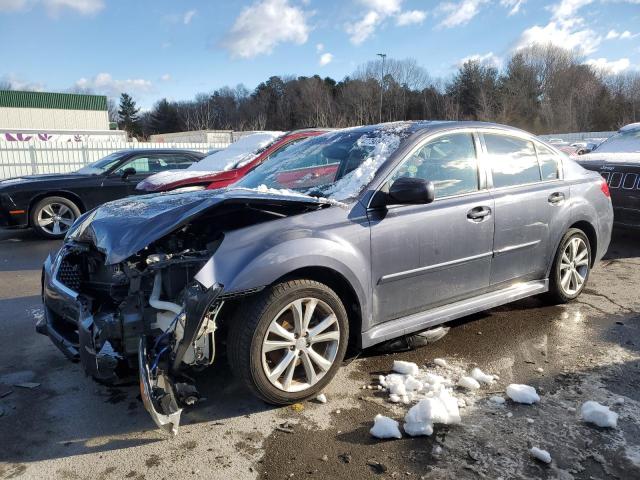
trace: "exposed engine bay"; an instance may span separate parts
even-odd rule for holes
[[[229,231],[319,208],[320,204],[298,203],[250,205],[246,202],[226,204],[206,212],[151,243],[125,260],[114,264],[107,264],[107,256],[91,241],[82,241],[92,237],[68,239],[51,264],[52,287],[43,279],[43,294],[45,301],[46,325],[38,325],[38,331],[48,334],[68,356],[74,356],[97,381],[111,384],[130,381],[134,372],[139,371],[141,393],[146,407],[158,426],[168,433],[177,433],[182,408],[196,403],[200,396],[188,372],[212,365],[216,354],[216,335],[225,301],[257,291],[223,293],[224,286],[218,283],[204,285],[194,278],[217,251]],[[67,304],[56,291],[55,287],[75,299],[75,313],[70,313]]]

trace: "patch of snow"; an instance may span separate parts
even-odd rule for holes
[[[485,374],[483,371],[476,367],[471,372],[471,377],[477,381],[477,382],[489,385],[493,383],[494,381],[494,377],[493,375]]]
[[[403,374],[416,376],[419,372],[419,368],[416,363],[397,360],[393,364],[392,370],[398,373]]]
[[[541,373],[545,372],[544,371],[544,369],[540,367],[538,367],[537,369],[536,367],[536,372]]]
[[[403,137],[403,132],[409,128],[410,124],[406,122],[397,122],[399,123],[387,124],[376,130],[375,135],[367,134],[363,135],[358,139],[357,144],[359,147],[368,149],[370,152],[367,157],[359,166],[336,182],[324,192],[326,196],[341,200],[352,198],[359,194],[362,190],[374,177],[378,170],[394,151],[398,148]]]
[[[434,364],[443,368],[447,368],[448,366],[448,364],[445,359],[437,358],[433,360],[433,362]]]
[[[480,389],[480,383],[472,377],[466,376],[462,376],[459,381],[457,385],[463,388],[470,390],[476,390]]]
[[[614,405],[624,405],[625,401],[625,399],[621,397],[619,397],[614,401]]]
[[[316,397],[316,399],[319,403],[326,404],[327,402],[327,398],[325,394],[323,392]]]
[[[607,407],[595,401],[586,401],[581,408],[581,415],[584,421],[595,424],[600,427],[615,428],[617,425],[618,414],[612,411]]]
[[[214,153],[191,165],[187,170],[196,171],[206,171],[211,172],[222,171],[226,171],[244,166],[256,158],[262,150],[277,139],[285,134],[285,132],[275,131],[265,131],[244,136],[225,149]]]
[[[628,152],[622,152],[610,153],[597,150],[591,153],[578,156],[574,159],[579,163],[596,161],[594,162],[599,162],[603,161],[609,163],[623,163],[638,164],[639,162],[640,145],[636,147],[638,151]]]
[[[548,451],[540,449],[536,447],[532,447],[530,450],[530,454],[535,458],[543,462],[548,464],[551,463],[551,456]]]
[[[519,403],[528,404],[532,404],[540,401],[540,398],[536,392],[535,388],[527,385],[517,384],[511,384],[507,386],[506,393],[509,398],[515,402]]]
[[[529,424],[533,424],[534,422],[534,420],[530,418],[526,418],[526,422]]]
[[[374,426],[370,430],[370,434],[375,437],[381,439],[387,439],[394,438],[399,439],[403,437],[399,429],[399,423],[391,418],[378,414],[374,419]]]
[[[449,331],[451,327],[444,327],[440,327],[434,328],[417,334],[417,336],[422,338],[428,343],[432,343],[444,337]]]
[[[404,428],[405,432],[411,436],[430,435],[433,433],[433,425],[438,423],[441,424],[456,424],[461,422],[457,398],[451,394],[450,389],[442,389],[436,396],[420,400],[417,404],[410,408],[405,417],[405,421]]]
[[[500,396],[493,396],[489,398],[489,400],[490,402],[498,405],[501,405],[505,404],[506,401],[504,397]]]
[[[148,177],[141,182],[141,186],[144,186],[146,190],[150,187],[155,188],[176,182],[189,179],[195,180],[204,177],[209,177],[221,172],[217,171],[193,170],[185,169],[183,170],[171,170],[159,172]],[[192,165],[198,165],[198,163]]]

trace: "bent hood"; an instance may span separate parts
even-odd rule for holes
[[[331,205],[329,201],[284,190],[231,188],[231,189],[159,194],[140,196],[110,202],[94,209],[79,217],[70,230],[66,239],[83,243],[91,243],[100,251],[106,255],[106,264],[116,264],[137,253],[154,241],[159,239],[201,215],[224,204],[235,203],[250,205],[280,205],[288,203],[307,204],[312,208]]]

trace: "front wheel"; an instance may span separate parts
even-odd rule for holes
[[[578,297],[584,288],[589,276],[591,265],[591,249],[589,241],[585,234],[579,229],[571,228],[564,236],[557,251],[551,271],[550,276],[550,287],[549,294],[555,303],[566,303]]]
[[[34,230],[40,237],[48,239],[56,239],[63,238],[76,219],[80,216],[81,212],[77,205],[72,201],[64,197],[52,196],[40,200],[33,208],[31,212],[31,225]]]
[[[344,306],[335,292],[322,283],[310,280],[293,280],[272,286],[239,307],[231,321],[228,339],[228,356],[232,369],[256,395],[269,403],[278,405],[289,404],[315,396],[330,382],[344,358],[349,336],[348,318]]]

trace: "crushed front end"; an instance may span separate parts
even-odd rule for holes
[[[182,408],[198,401],[198,392],[188,374],[188,368],[208,366],[214,361],[216,318],[223,304],[221,284],[207,282],[207,287],[194,278],[213,254],[221,240],[210,242],[197,235],[181,231],[152,244],[141,252],[122,262],[110,265],[105,262],[105,256],[90,243],[67,241],[55,257],[47,259],[43,272],[43,299],[45,314],[37,326],[38,332],[48,335],[67,357],[82,364],[86,372],[99,382],[110,384],[129,383],[137,371],[144,405],[160,428],[169,433],[177,433]]]

